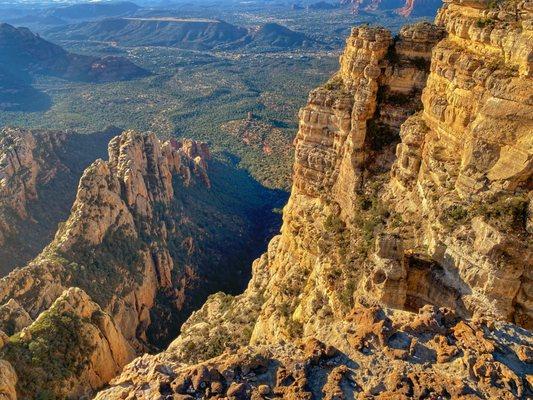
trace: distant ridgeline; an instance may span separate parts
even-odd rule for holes
[[[351,5],[352,12],[356,14],[377,11],[391,11],[395,13],[406,17],[411,16],[415,17],[426,16],[434,16],[443,2],[440,0],[341,0],[340,5]]]
[[[125,58],[114,56],[99,57],[83,55],[68,52],[61,47],[43,39],[26,28],[17,28],[7,23],[0,23],[0,110],[11,110],[32,111],[45,109],[51,105],[48,96],[31,87],[31,82],[34,74],[49,75],[69,80],[99,83],[134,79],[138,77],[147,76],[149,72],[137,66]]]
[[[106,17],[131,15],[141,8],[138,5],[132,2],[124,1],[119,2],[100,2],[76,4],[55,8],[48,12],[47,15],[65,20],[72,19],[82,19]]]
[[[193,19],[166,17],[127,17],[123,18],[110,18],[102,20],[52,28],[45,33],[47,37],[54,40],[92,40],[113,42],[127,46],[168,46],[188,49],[203,50],[218,49],[223,50],[236,49],[245,47],[284,48],[288,49],[317,47],[321,44],[302,33],[297,32],[276,23],[270,23],[254,28],[249,29],[231,24],[220,20],[206,19]]]

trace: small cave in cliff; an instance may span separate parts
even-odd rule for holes
[[[405,259],[407,275],[406,278],[406,294],[404,306],[403,308],[408,311],[416,312],[425,305],[432,305],[438,307],[446,307],[455,311],[460,315],[467,314],[462,302],[461,295],[457,288],[450,286],[445,278],[445,270],[436,262],[419,255],[409,255]]]

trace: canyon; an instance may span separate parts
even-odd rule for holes
[[[164,352],[135,359],[97,398],[150,398],[160,395],[170,398],[284,398],[289,399],[336,398],[526,398],[531,395],[531,239],[530,201],[532,112],[530,63],[531,9],[523,2],[517,14],[513,8],[490,9],[485,3],[450,1],[439,11],[435,26],[426,23],[403,28],[396,40],[384,28],[354,27],[342,56],[340,71],[325,85],[310,94],[308,104],[300,111],[291,197],[284,209],[282,232],[271,241],[267,252],[254,262],[252,280],[241,296],[214,295],[183,325],[180,336]],[[481,18],[491,19],[489,24],[478,24]],[[421,104],[413,101],[420,92]]]
[[[531,47],[533,8],[529,2],[446,1],[433,24],[425,22],[404,26],[396,37],[384,28],[364,26],[351,29],[337,74],[311,93],[299,116],[291,194],[283,210],[282,231],[269,242],[267,251],[253,261],[251,278],[244,292],[224,290],[208,297],[209,283],[228,279],[236,269],[229,254],[242,254],[243,239],[257,228],[237,210],[233,197],[213,203],[224,191],[217,184],[216,164],[206,144],[191,140],[160,141],[155,135],[126,131],[109,141],[108,161],[96,160],[83,172],[70,214],[48,246],[33,260],[0,280],[0,399],[33,398],[38,393],[67,399],[95,395],[97,399],[280,399],[530,398],[533,394],[532,220],[533,120]],[[25,200],[31,185],[10,185],[11,207],[23,217]],[[16,171],[20,161],[7,153],[4,171]],[[31,183],[40,175],[35,167],[23,176]],[[52,363],[49,356],[60,357],[60,363]],[[20,175],[10,173],[15,183]]]
[[[19,379],[19,397],[32,398],[43,391],[52,396],[81,396],[102,386],[138,353],[160,349],[173,338],[185,318],[203,303],[206,296],[220,288],[230,292],[240,291],[248,278],[243,268],[256,256],[254,249],[260,248],[264,227],[272,225],[270,212],[263,209],[263,197],[270,196],[245,180],[237,181],[233,171],[211,158],[207,144],[190,140],[160,142],[153,134],[126,131],[110,140],[108,148],[108,161],[96,160],[83,172],[68,219],[61,224],[52,241],[26,266],[15,269],[0,280],[0,329],[4,338],[3,358],[11,360]],[[37,192],[39,169],[45,160],[60,167],[58,160],[21,145],[6,148],[6,172],[11,173],[7,178],[11,191],[7,199],[25,199],[24,195]],[[57,144],[70,135],[62,132],[33,132],[38,139],[48,143],[53,137]],[[8,132],[17,144],[32,144],[32,132],[12,130]],[[13,201],[12,210],[25,214],[24,201]],[[49,356],[58,352],[63,362],[54,362]],[[20,160],[26,160],[24,171],[17,170]],[[55,346],[61,346],[69,345],[66,353]],[[223,279],[229,272],[233,275],[232,281]],[[242,240],[229,242],[239,236]],[[38,203],[39,198],[28,199]]]
[[[18,266],[22,266],[35,257],[52,240],[59,222],[67,218],[75,196],[77,185],[85,168],[96,159],[104,157],[107,152],[107,142],[121,130],[111,129],[101,132],[84,135],[80,135],[70,132],[19,129],[6,127],[0,130],[0,207],[0,276],[3,276]]]

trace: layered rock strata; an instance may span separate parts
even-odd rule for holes
[[[72,287],[79,287],[87,301],[100,307],[120,337],[124,337],[128,346],[139,352],[156,349],[177,334],[181,321],[210,294],[223,287],[234,291],[245,278],[240,264],[249,256],[247,247],[259,245],[257,227],[247,219],[253,214],[259,224],[263,215],[253,208],[259,205],[242,205],[243,200],[237,199],[237,191],[249,187],[229,188],[234,182],[227,180],[225,167],[215,163],[212,173],[217,178],[213,182],[207,172],[210,155],[206,144],[186,139],[161,142],[152,134],[145,135],[132,131],[126,131],[109,142],[109,161],[97,160],[83,173],[69,219],[61,224],[52,243],[33,261],[0,280],[0,329],[7,344],[4,356],[10,359],[13,341],[25,348],[33,348],[33,342],[18,341],[25,332],[43,324],[42,316],[54,309],[59,297],[66,291],[79,297],[79,291],[70,292]],[[99,388],[118,372],[125,362],[131,359],[132,351],[122,352],[118,360],[113,354],[105,356],[106,335],[91,336],[92,340],[84,348],[96,348],[98,356],[91,355],[66,365],[66,370],[47,381],[39,378],[39,371],[46,375],[42,367],[47,362],[44,358],[35,365],[35,374],[29,374],[24,363],[12,363],[19,376],[18,393],[28,399],[46,387],[54,397],[75,396]],[[59,320],[70,317],[71,309],[57,312]],[[36,384],[25,389],[28,377],[35,377]],[[233,280],[223,285],[221,277],[233,274]],[[49,352],[61,351],[51,345]],[[212,184],[221,192],[212,193]],[[230,239],[243,238],[232,245]],[[84,312],[80,320],[88,319]],[[65,373],[70,379],[63,380]],[[101,362],[106,366],[97,366]]]
[[[36,130],[28,130],[16,128],[2,128],[0,132],[0,276],[4,276],[16,267],[20,267],[37,255],[53,238],[58,223],[67,217],[75,197],[77,184],[84,169],[105,151],[106,143],[118,131],[110,129],[102,133],[81,136],[71,132]]]
[[[90,394],[91,390],[100,388],[120,372],[123,366],[134,358],[135,352],[113,321],[110,315],[106,313],[79,288],[70,288],[59,297],[48,310],[40,314],[34,322],[17,335],[10,338],[2,350],[2,355],[13,365],[18,373],[18,390],[20,398],[30,398],[36,395],[43,397],[48,396],[78,398]]]
[[[206,172],[206,160],[209,156],[206,146],[192,141],[160,143],[153,135],[146,136],[129,130],[109,143],[109,161],[96,160],[83,174],[69,219],[61,226],[54,240],[41,255],[26,267],[13,272],[0,281],[0,302],[15,302],[34,318],[49,307],[68,286],[79,286],[86,290],[101,306],[112,314],[124,335],[140,349],[146,345],[146,330],[150,324],[150,312],[159,291],[170,290],[179,306],[180,292],[173,279],[185,282],[195,274],[184,265],[182,272],[174,271],[174,262],[166,239],[178,226],[166,226],[164,218],[171,213],[170,208],[175,199],[173,179],[179,178],[184,188],[197,179],[201,185],[209,186],[210,182]],[[185,237],[184,246],[192,250]]]
[[[512,323],[530,328],[531,215],[531,109],[532,85],[529,69],[532,12],[528,3],[519,3],[511,13],[504,2],[495,13],[486,3],[453,1],[443,7],[437,18],[438,28],[425,25],[404,29],[396,42],[385,29],[362,27],[353,30],[343,54],[339,73],[324,87],[311,92],[308,105],[301,110],[296,145],[292,194],[284,210],[282,232],[271,241],[268,251],[254,263],[254,274],[247,290],[240,296],[213,295],[199,311],[193,314],[167,352],[134,360],[99,398],[145,398],[162,395],[177,398],[355,398],[530,398],[533,335]],[[384,118],[379,111],[383,90],[408,93],[414,88],[422,89],[426,76],[428,80],[421,97],[424,108],[401,123],[399,144],[394,137],[399,120]],[[400,80],[403,56],[419,66],[426,66],[434,42],[429,72]],[[302,341],[314,343],[313,356],[305,355]],[[427,43],[419,39],[417,32],[425,32]],[[490,24],[477,20],[490,17]],[[480,57],[494,61],[481,63]]]
[[[533,115],[531,67],[531,9],[527,3],[501,3],[498,8],[488,8],[484,2],[450,2],[438,13],[437,22],[446,28],[449,36],[434,48],[430,76],[422,97],[424,108],[422,113],[408,120],[401,129],[402,142],[397,149],[397,157],[386,197],[412,230],[402,237],[404,248],[422,250],[442,268],[446,285],[457,290],[456,304],[465,309],[464,315],[489,314],[496,318],[504,318],[532,330],[531,274],[532,264],[531,231],[528,227],[528,208],[531,201],[531,177],[533,169]]]

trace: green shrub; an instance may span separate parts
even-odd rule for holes
[[[358,230],[359,236],[358,246],[357,250],[360,256],[366,256],[373,247],[374,240],[377,231],[379,231],[384,225],[390,215],[384,204],[382,204],[378,197],[378,184],[373,188],[373,192],[369,194],[361,194],[358,198],[356,215],[352,221],[353,226]]]
[[[453,228],[460,224],[465,222],[468,216],[468,210],[461,205],[455,204],[449,207],[444,211],[443,216],[443,221],[446,226],[450,228]]]
[[[82,327],[83,321],[76,315],[69,313],[59,313],[52,308],[42,315],[29,329],[31,339],[27,340],[19,334],[12,336],[0,355],[11,363],[17,372],[18,380],[17,389],[22,398],[56,399],[61,397],[62,383],[71,376],[80,374],[87,364],[90,355],[94,349],[87,338],[82,333]]]
[[[488,4],[488,8],[491,9],[495,9],[504,1],[502,0],[489,0]]]
[[[351,309],[354,305],[354,303],[353,294],[356,288],[355,281],[352,279],[347,279],[341,292],[340,293],[340,300],[347,310]]]
[[[490,19],[485,18],[481,18],[476,21],[476,26],[479,28],[485,28],[486,26],[493,25],[495,21],[494,20],[489,18]]]
[[[504,231],[514,231],[520,234],[525,231],[527,218],[527,212],[529,200],[525,195],[518,194],[511,196],[502,196],[475,202],[468,207],[462,205],[456,204],[449,207],[444,211],[442,221],[448,228],[453,228],[476,216],[481,216],[490,224]]]
[[[122,227],[115,230],[109,230],[104,237],[102,243],[97,247],[89,246],[84,242],[78,243],[72,246],[72,251],[62,256],[71,260],[67,268],[71,269],[75,269],[76,274],[68,274],[68,269],[65,274],[71,278],[69,285],[79,287],[85,290],[90,297],[102,306],[106,306],[115,292],[116,288],[124,284],[125,280],[123,267],[127,270],[135,282],[140,283],[142,279],[140,252],[146,245],[140,240],[127,234]]]
[[[527,212],[529,200],[525,195],[517,195],[515,196],[506,196],[491,200],[482,203],[478,203],[472,207],[472,214],[482,216],[490,223],[503,230],[525,230],[527,219]]]
[[[324,228],[328,231],[334,233],[338,233],[342,232],[345,228],[345,225],[341,218],[337,215],[331,214],[326,217],[326,218],[324,222]]]

